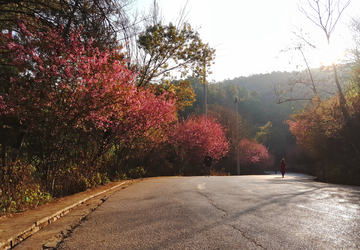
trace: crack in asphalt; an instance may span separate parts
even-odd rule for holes
[[[262,249],[267,249],[265,248],[260,244],[256,242],[256,240],[247,236],[246,236],[245,232],[244,232],[232,225],[228,224],[227,225],[231,227],[232,227],[232,228],[240,233],[241,233],[242,236],[247,239],[253,243],[258,247],[260,247]]]
[[[258,247],[259,247],[262,249],[266,249],[261,244],[257,243],[255,239],[248,237],[244,232],[232,225],[228,223],[224,222],[224,224],[232,228],[238,232],[245,238],[251,242]],[[204,197],[209,201],[210,205],[211,205],[218,210],[223,212],[226,215],[222,215],[221,218],[222,219],[228,215],[228,212],[225,210],[215,205],[211,198],[204,194],[205,193],[199,192],[197,189],[197,193]]]
[[[201,195],[207,199],[212,206],[218,210],[223,212],[224,213],[226,214],[224,215],[221,216],[222,219],[228,215],[227,211],[215,205],[213,201],[207,196],[205,194],[198,191],[196,192]]]

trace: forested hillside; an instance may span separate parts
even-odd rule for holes
[[[295,140],[289,130],[289,126],[285,122],[295,111],[301,108],[301,104],[291,103],[277,104],[272,88],[273,84],[279,84],[287,81],[294,74],[287,72],[273,72],[268,74],[253,75],[248,77],[241,77],[216,83],[209,83],[207,90],[207,101],[210,114],[220,109],[229,109],[233,112],[237,111],[241,118],[240,130],[242,131],[242,138],[253,139],[264,145],[275,157],[275,162],[271,163],[271,170],[279,160],[287,156],[295,146]],[[196,100],[192,106],[187,108],[179,114],[185,117],[195,112],[204,113],[204,85],[198,80],[189,78],[195,91],[196,96]],[[236,164],[233,156],[233,161],[229,165],[227,161],[224,167],[233,174],[236,174]],[[220,115],[225,113],[223,110]]]

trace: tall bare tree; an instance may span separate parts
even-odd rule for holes
[[[299,0],[298,4],[298,8],[303,15],[319,28],[322,30],[326,38],[327,44],[330,45],[331,43],[331,37],[339,21],[345,10],[350,4],[350,0]],[[360,142],[356,139],[357,135],[354,134],[355,127],[347,109],[347,102],[344,95],[339,79],[336,62],[332,62],[332,67],[334,80],[337,88],[337,93],[339,97],[339,101],[341,112],[344,118],[344,127],[345,135],[347,140],[353,147],[358,157],[360,156],[359,154]],[[308,42],[309,46],[311,43],[305,38],[301,40]]]
[[[299,11],[314,24],[322,30],[326,38],[328,45],[330,45],[330,39],[339,21],[345,10],[350,5],[350,0],[299,0],[297,4]],[[321,76],[319,82],[317,82],[315,74],[328,68],[316,69],[314,73],[308,63],[308,60],[305,53],[307,48],[318,49],[313,41],[311,41],[307,33],[304,34],[302,28],[298,28],[294,33],[299,40],[291,49],[300,52],[306,69],[295,78],[290,80],[288,84],[292,86],[286,90],[294,90],[294,85],[300,85],[302,90],[307,88],[311,91],[306,91],[306,95],[294,99],[304,99],[311,100],[311,94],[321,96],[320,92],[325,90],[325,94],[328,91],[330,95],[333,91],[329,86],[324,86],[324,82],[328,81],[326,74]],[[346,105],[346,100],[344,96],[338,74],[337,66],[334,61],[332,64],[333,77],[340,99],[340,103],[345,117],[349,118],[345,107]],[[284,99],[283,92],[278,90],[274,92],[277,93],[278,102],[288,101],[292,101],[293,97]],[[307,80],[304,82],[303,74],[307,74]]]
[[[311,67],[311,61],[309,55],[314,48],[312,44],[306,42],[302,39],[299,39],[281,51],[288,54],[295,53],[298,57],[299,53],[301,60],[290,60],[293,62],[297,63],[296,68],[305,68],[301,70],[293,72],[292,76],[286,81],[282,83],[273,83],[272,89],[276,100],[278,104],[288,102],[306,102],[311,101],[316,97],[325,98],[334,95],[337,91],[336,87],[332,84],[330,84],[332,75],[330,68],[325,66],[318,68]]]
[[[330,45],[330,40],[331,36],[335,29],[338,22],[344,11],[350,4],[350,0],[343,1],[341,0],[310,0],[304,1],[300,0],[298,3],[298,7],[301,12],[313,23],[321,29],[325,34],[328,45]],[[349,122],[349,117],[348,113],[345,108],[346,104],[346,100],[343,94],[339,79],[335,62],[333,62],[332,65],[334,76],[335,83],[338,89],[338,93],[340,98],[340,104],[345,117]]]

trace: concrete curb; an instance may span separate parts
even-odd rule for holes
[[[88,197],[79,201],[78,201],[72,205],[68,206],[53,214],[49,216],[45,217],[40,220],[37,221],[30,227],[7,239],[0,242],[0,249],[10,249],[38,231],[48,225],[60,218],[66,214],[72,209],[95,197],[119,187],[131,181],[125,181],[108,189],[103,190],[98,193],[91,195]]]

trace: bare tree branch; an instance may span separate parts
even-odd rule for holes
[[[326,36],[328,43],[330,43],[330,36],[334,31],[338,22],[344,11],[350,4],[350,0],[346,0],[344,4],[342,0],[329,0],[325,1],[317,0],[308,0],[305,2],[300,0],[297,4],[299,10],[312,22],[317,26],[322,29]]]

